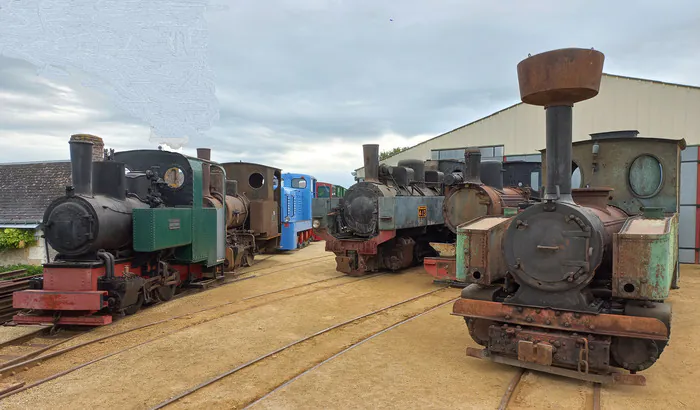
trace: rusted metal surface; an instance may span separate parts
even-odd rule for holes
[[[552,365],[553,346],[546,342],[540,342],[534,343],[528,340],[518,340],[517,349],[518,360],[548,366]]]
[[[482,359],[488,359],[498,363],[542,372],[602,384],[617,384],[643,386],[647,385],[645,376],[638,374],[627,374],[615,372],[608,374],[581,373],[576,370],[572,370],[553,366],[546,366],[533,363],[523,362],[516,359],[497,355],[490,355],[486,349],[481,350],[469,347],[467,349],[467,356]]]
[[[457,280],[456,275],[456,259],[453,257],[426,257],[424,260],[424,268],[428,274],[439,280],[449,280],[453,281]]]
[[[535,326],[548,329],[556,329],[569,332],[581,332],[602,335],[638,338],[645,338],[664,341],[668,339],[669,332],[665,324],[658,319],[647,317],[638,317],[609,314],[590,314],[548,309],[539,309],[507,305],[496,302],[466,299],[460,299],[453,305],[453,314],[466,317],[471,317],[524,326]]]
[[[376,236],[367,240],[339,240],[328,234],[327,230],[322,229],[314,231],[320,236],[326,240],[325,250],[333,252],[355,251],[361,254],[372,255],[377,254],[377,249],[379,245],[395,237],[396,235],[396,231],[382,231]]]
[[[489,285],[497,280],[502,279],[507,271],[507,266],[502,255],[502,248],[504,235],[513,218],[502,216],[495,216],[491,217],[485,216],[458,227],[457,238],[457,280],[465,282]]]
[[[364,171],[364,180],[367,182],[379,182],[379,144],[364,144],[363,147]]]
[[[14,322],[19,325],[53,324],[64,325],[74,325],[97,326],[107,325],[112,323],[113,317],[109,315],[73,316],[69,315],[61,315],[58,319],[53,316],[44,316],[26,315],[18,314],[13,317]]]
[[[592,49],[569,48],[550,51],[531,56],[519,63],[517,67],[521,98],[523,102],[533,105],[546,106],[567,103],[574,103],[592,98],[598,94],[601,82],[604,59],[603,53]]]
[[[464,184],[450,190],[446,193],[443,205],[443,214],[445,223],[452,232],[457,232],[457,227],[465,223],[486,215],[502,215],[504,208],[517,207],[519,203],[525,202],[529,196],[529,191],[518,188],[504,188],[501,192],[495,189],[485,185],[473,184]]]
[[[509,325],[492,325],[489,330],[489,342],[488,346],[491,353],[517,358],[521,361],[530,362],[548,366],[552,365],[579,370],[585,373],[590,371],[601,372],[608,372],[610,365],[611,340],[609,336],[582,335],[566,332],[551,332]]]
[[[107,291],[59,291],[37,290],[24,290],[13,294],[13,307],[17,309],[26,309],[67,311],[97,311],[108,305],[105,299],[107,295]]]
[[[677,256],[676,251],[678,244],[678,213],[659,219],[647,219],[643,217],[632,218],[625,224],[620,232],[614,235],[613,247],[615,251],[612,282],[612,296],[621,298],[645,300],[661,300],[668,297],[677,265]]]

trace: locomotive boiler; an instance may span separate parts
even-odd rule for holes
[[[66,194],[52,202],[45,211],[43,225],[46,242],[58,252],[54,260],[44,264],[42,277],[31,282],[31,289],[13,293],[13,308],[26,309],[13,317],[14,323],[21,324],[105,325],[111,323],[113,313],[133,314],[144,305],[170,300],[179,286],[202,284],[222,279],[227,263],[229,270],[248,261],[260,234],[250,230],[258,227],[249,220],[265,220],[250,199],[236,190],[237,181],[229,180],[223,167],[209,160],[210,149],[198,149],[198,158],[161,150],[139,150],[110,153],[104,161],[92,161],[92,135],[73,135],[70,143],[72,185],[66,188]],[[264,236],[279,236],[274,227]],[[277,217],[273,200],[271,219]],[[240,236],[253,237],[250,241],[239,240]]]
[[[457,173],[451,175],[446,180],[445,196],[442,210],[445,223],[452,233],[457,234],[460,225],[486,215],[502,215],[509,210],[515,210],[519,206],[528,202],[530,198],[530,188],[526,186],[504,187],[503,182],[504,164],[500,161],[481,161],[481,153],[479,149],[467,149],[464,153],[466,168],[463,174]],[[424,258],[424,269],[438,281],[460,286],[465,283],[457,279],[457,261],[465,255],[456,255],[456,242],[442,243],[433,242],[429,244],[438,252],[438,256]],[[510,176],[512,180],[519,180],[515,174],[511,171]],[[531,167],[527,167],[526,171],[530,171]],[[531,173],[527,172],[528,180]]]
[[[546,117],[546,148],[543,152],[544,193],[540,203],[533,204],[514,216],[483,217],[466,224],[458,234],[458,252],[480,252],[480,258],[465,258],[459,267],[461,279],[470,282],[453,308],[453,314],[464,317],[471,336],[484,350],[468,348],[468,355],[525,368],[601,383],[645,384],[645,378],[637,372],[647,369],[659,359],[670,336],[671,306],[666,300],[678,271],[678,224],[680,153],[685,147],[685,141],[641,137],[616,133],[593,134],[589,140],[572,143],[572,106],[576,103],[598,95],[604,58],[603,54],[592,49],[563,49],[543,53],[525,59],[517,66],[522,102],[545,107]],[[572,189],[572,167],[581,171],[580,185]]]
[[[428,242],[448,239],[450,232],[444,226],[442,211],[442,186],[445,176],[443,172],[434,169],[426,170],[424,160],[402,160],[395,166],[379,165],[379,148],[377,144],[363,145],[365,172],[365,179],[347,189],[344,198],[317,198],[313,200],[314,232],[326,241],[326,250],[336,253],[337,270],[350,275],[359,275],[384,269],[395,271],[411,266],[422,261],[423,257],[434,254]]]

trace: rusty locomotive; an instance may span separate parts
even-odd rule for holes
[[[502,215],[509,212],[514,212],[537,196],[538,186],[532,187],[524,185],[518,174],[526,174],[528,178],[532,170],[540,167],[540,163],[517,163],[505,164],[499,161],[481,161],[481,152],[477,149],[466,149],[465,154],[465,173],[454,175],[455,181],[445,187],[445,195],[442,212],[445,224],[453,234],[457,234],[460,225],[486,215]],[[424,269],[439,282],[443,282],[462,287],[465,282],[457,277],[457,265],[456,242],[443,243],[431,242],[430,245],[437,251],[438,255],[424,258]],[[510,187],[504,187],[504,165],[510,170],[509,177]]]
[[[541,203],[533,204],[514,216],[493,216],[480,218],[466,225],[458,242],[459,251],[479,248],[485,257],[462,260],[458,269],[469,284],[453,306],[453,314],[464,317],[471,336],[483,349],[467,348],[468,355],[511,365],[599,383],[645,384],[645,377],[637,373],[650,367],[659,359],[670,338],[671,305],[665,301],[678,277],[678,231],[680,152],[685,148],[685,140],[638,137],[636,133],[594,133],[589,140],[572,142],[572,113],[574,103],[595,97],[599,93],[604,55],[595,49],[573,49],[555,50],[531,56],[519,63],[517,70],[522,102],[546,108],[546,147],[543,151],[543,174],[545,186]],[[578,169],[581,176],[579,186],[572,190],[572,169]]]
[[[427,163],[431,169],[426,169],[426,161],[416,160],[401,160],[397,166],[380,165],[378,144],[363,145],[365,172],[365,179],[347,189],[344,198],[317,198],[313,200],[314,233],[326,241],[326,250],[336,253],[337,270],[355,276],[384,269],[395,271],[411,266],[436,252],[428,244],[432,241],[446,241],[451,233],[444,225],[442,212],[444,172],[439,170],[440,164]],[[461,174],[464,170],[463,164],[445,162],[449,167],[450,174]]]
[[[278,211],[280,207],[279,189],[273,189],[273,180],[281,176],[280,170],[256,164],[236,163],[218,164],[210,160],[210,149],[198,149],[198,158],[161,150],[139,150],[108,153],[106,161],[92,162],[92,135],[73,135],[70,143],[72,186],[67,187],[65,196],[57,198],[47,207],[43,220],[46,242],[58,252],[55,258],[44,265],[43,276],[31,282],[31,289],[13,293],[13,307],[24,310],[13,317],[14,323],[21,324],[104,325],[112,322],[114,313],[135,314],[143,305],[170,300],[178,288],[185,285],[203,286],[223,279],[224,272],[242,265],[250,265],[256,252],[278,248],[280,234]],[[238,180],[247,185],[239,190]]]
[[[503,173],[508,173],[509,179],[515,181],[529,181],[533,165],[539,168],[539,164],[523,164],[515,162],[505,167],[502,161],[481,161],[480,150],[467,150],[468,160],[464,161],[452,159],[434,160],[402,160],[395,166],[379,165],[377,145],[364,145],[365,179],[349,188],[343,198],[318,198],[313,201],[314,229],[317,235],[326,241],[326,250],[336,253],[337,270],[354,276],[381,270],[397,271],[417,263],[441,260],[437,255],[442,243],[454,248],[455,226],[485,212],[501,214],[503,206],[515,204],[526,199],[529,188],[503,188]]]

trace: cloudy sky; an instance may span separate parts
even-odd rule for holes
[[[212,118],[211,127],[201,126],[209,116],[197,116],[202,133],[189,139],[183,151],[192,154],[197,147],[212,147],[214,161],[250,161],[279,166],[286,171],[308,172],[322,180],[349,186],[352,182],[351,171],[361,165],[361,143],[379,143],[381,149],[412,145],[519,101],[515,64],[529,54],[564,47],[594,47],[606,54],[605,72],[700,86],[700,2],[603,1],[333,0],[241,0],[203,13],[202,27],[208,28],[208,37],[191,44],[209,44],[191,92],[200,96],[215,90],[218,118]],[[37,74],[37,54],[46,44],[33,38],[25,41],[13,30],[14,40],[4,43],[0,34],[0,138],[0,162],[67,159],[69,135],[82,132],[103,136],[108,146],[117,149],[155,148],[158,144],[151,139],[151,120],[118,102],[113,92],[84,85],[87,78],[98,81],[86,62],[66,69],[67,75]],[[30,27],[33,16],[8,13],[9,0],[0,0],[0,22],[5,28],[21,19]],[[161,114],[159,121],[167,124],[169,116],[182,117],[164,108],[169,97],[142,103]],[[197,4],[196,0],[152,0],[147,3],[172,8],[171,4]],[[131,6],[136,13],[144,14],[138,2]],[[129,72],[127,59],[117,72]],[[78,32],[83,25],[67,23]],[[113,41],[130,41],[117,35]],[[19,55],[11,47],[23,49]],[[173,88],[164,82],[162,89]]]

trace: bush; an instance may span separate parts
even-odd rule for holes
[[[39,275],[43,273],[43,267],[40,265],[38,265],[14,264],[16,265],[12,265],[0,266],[0,273],[17,270],[26,269],[26,273],[18,276],[18,277],[23,276],[32,276]]]
[[[0,250],[11,249],[19,249],[31,246],[36,242],[35,231],[32,229],[0,228]]]

